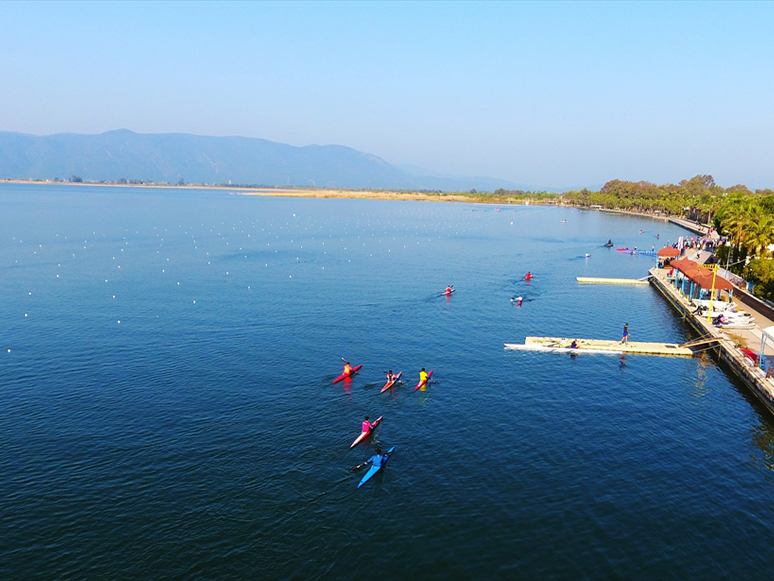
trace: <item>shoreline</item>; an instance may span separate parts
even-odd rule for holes
[[[460,202],[480,204],[511,205],[547,205],[561,207],[561,203],[547,203],[542,199],[525,195],[524,197],[502,196],[484,192],[473,194],[462,192],[432,192],[383,190],[353,190],[333,188],[328,189],[304,188],[286,188],[258,187],[254,189],[237,186],[188,184],[183,185],[173,184],[131,184],[55,181],[41,181],[14,179],[1,179],[0,184],[20,184],[52,186],[72,186],[173,189],[190,190],[218,190],[228,192],[232,195],[268,197],[358,199],[414,201],[443,202]]]
[[[587,211],[598,211],[607,213],[640,217],[672,223],[700,236],[705,236],[709,227],[705,225],[698,225],[677,217],[656,215],[617,209],[583,207],[562,203],[560,193],[555,196],[556,203],[524,195],[520,197],[507,196],[497,197],[492,193],[442,192],[438,193],[384,190],[363,190],[299,188],[272,188],[272,186],[249,188],[219,185],[179,184],[129,184],[77,182],[62,181],[56,182],[49,180],[41,181],[17,179],[0,179],[0,184],[27,184],[102,187],[175,189],[188,190],[217,190],[230,192],[230,195],[272,197],[333,199],[350,199],[447,202],[499,205],[536,205],[572,208]]]
[[[706,236],[709,229],[709,225],[703,225],[694,223],[688,220],[672,216],[660,216],[639,212],[633,212],[624,210],[600,208],[594,208],[593,210],[609,213],[634,216],[653,219],[671,223],[683,228],[699,236]],[[719,238],[716,232],[713,232],[713,238]],[[592,208],[583,208],[585,209],[592,210]]]

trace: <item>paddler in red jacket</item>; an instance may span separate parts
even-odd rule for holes
[[[531,278],[532,276],[530,271],[528,271],[528,272],[524,278],[524,280],[528,280],[527,281],[531,280]]]

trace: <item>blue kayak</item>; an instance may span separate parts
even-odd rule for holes
[[[358,485],[358,489],[362,486],[377,473],[380,469],[386,465],[391,455],[395,451],[395,446],[394,446],[388,450],[386,454],[387,457],[384,459],[380,467],[371,466],[367,473],[363,477]]]

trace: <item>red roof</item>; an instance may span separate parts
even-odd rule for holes
[[[681,255],[681,251],[677,249],[670,246],[668,246],[659,250],[656,254],[660,257],[667,257],[665,258],[673,257],[677,257]]]
[[[714,275],[714,281],[713,278],[713,272],[708,269],[697,269],[686,273],[686,276],[692,281],[699,285],[702,289],[709,290],[713,289],[716,290],[731,290],[736,287],[726,279],[719,275]]]
[[[670,266],[677,269],[686,274],[687,274],[696,270],[698,266],[697,262],[687,259],[673,260],[671,261]]]

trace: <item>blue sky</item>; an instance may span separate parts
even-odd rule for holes
[[[0,129],[43,135],[62,132],[97,133],[121,127],[144,133],[181,132],[208,135],[242,135],[298,145],[340,144],[378,155],[392,163],[417,165],[443,174],[492,176],[544,187],[592,187],[614,178],[665,183],[708,173],[724,186],[742,183],[754,188],[774,187],[774,3],[633,2],[421,3],[25,3],[0,2]]]

